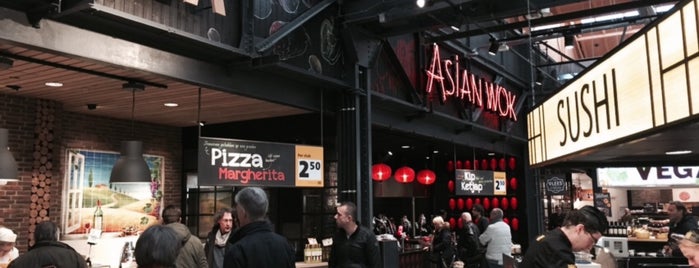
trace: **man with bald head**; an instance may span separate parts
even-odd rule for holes
[[[463,225],[458,234],[457,247],[459,259],[465,263],[466,267],[473,268],[481,267],[481,265],[484,259],[483,248],[478,240],[480,235],[479,228],[473,223],[471,214],[468,212],[461,213],[461,218]]]

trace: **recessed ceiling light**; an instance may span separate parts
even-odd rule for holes
[[[164,106],[169,107],[176,107],[180,106],[176,103],[175,103],[167,102],[169,103],[164,103]]]
[[[412,147],[409,145],[402,145],[401,148],[404,149],[408,149]]]
[[[437,154],[440,152],[437,150],[433,150],[433,154]]]
[[[667,155],[681,155],[693,153],[692,152],[691,150],[678,150],[676,151],[668,151],[664,153]]]
[[[62,87],[63,85],[63,83],[57,82],[46,82],[45,85],[51,87]]]
[[[494,152],[490,152],[489,151],[488,156],[493,156],[496,154]]]

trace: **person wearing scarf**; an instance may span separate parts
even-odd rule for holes
[[[223,261],[227,244],[234,225],[233,212],[231,208],[223,208],[216,213],[214,217],[215,223],[212,230],[208,234],[204,249],[206,253],[208,263],[210,268],[223,268]]]

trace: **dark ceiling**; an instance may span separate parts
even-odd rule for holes
[[[487,52],[490,39],[505,43],[509,49],[502,49],[502,53],[515,53],[513,48],[533,46],[547,56],[546,61],[531,63],[544,73],[550,81],[545,88],[533,88],[543,96],[556,92],[565,81],[558,75],[576,73],[605,55],[641,28],[664,14],[661,7],[678,3],[670,0],[540,0],[518,1],[466,0],[437,0],[425,8],[417,8],[414,0],[357,0],[343,2],[343,18],[347,27],[356,27],[381,38],[422,31],[427,41],[457,41],[465,48],[477,51],[481,59],[499,64]],[[572,166],[616,165],[635,166],[649,164],[695,164],[699,158],[699,123],[687,122],[667,130],[640,134],[619,144],[611,144],[562,159],[555,165]],[[374,159],[384,159],[387,151],[391,150],[394,154],[390,159],[399,162],[403,159],[426,159],[428,163],[452,159],[483,158],[489,157],[490,148],[475,149],[464,146],[456,146],[451,142],[405,133],[400,133],[377,127],[373,137]],[[141,114],[163,114],[162,100],[177,97],[189,111],[182,113],[190,116],[169,117],[171,122],[157,117],[137,116],[136,120],[178,126],[191,126],[197,120],[190,115],[196,108],[196,87],[168,79],[148,78],[168,86],[170,95],[160,90],[149,90],[138,101],[153,101],[152,105],[143,105],[137,109],[155,109]],[[119,90],[109,94],[84,94],[73,96],[76,91],[84,92],[84,88],[65,88],[65,94],[50,98],[63,101],[66,109],[77,112],[99,114],[104,103],[104,113],[117,118],[130,119],[132,115],[128,110],[131,95]],[[244,114],[251,119],[268,117],[269,110],[277,111],[276,116],[302,114],[306,111],[233,95],[229,97],[253,103],[242,111],[219,112],[215,102],[226,99],[213,90],[204,89],[204,98],[207,108],[202,111],[202,119],[218,123],[242,118],[237,114]],[[46,70],[40,73],[33,72],[32,83],[37,85],[35,89],[27,86],[18,91],[5,88],[5,93],[32,96],[46,95],[39,88],[43,82],[75,73],[43,65]],[[4,83],[19,84],[29,72],[16,74],[18,70],[0,71]],[[3,52],[27,51],[27,57],[57,56],[0,43]],[[77,77],[81,79],[105,80],[92,83],[113,91],[123,83],[102,78]],[[103,72],[123,76],[140,76],[108,66],[92,66]],[[689,155],[672,157],[664,155],[669,149],[687,149],[695,152]],[[18,1],[0,0],[0,5],[20,10],[24,8]],[[566,34],[573,37],[575,47],[570,49],[563,48]],[[59,58],[68,65],[85,64],[81,60]],[[84,109],[86,103],[99,103],[97,110]],[[602,16],[609,18],[591,23],[582,23]],[[31,67],[31,63],[18,60],[17,65]],[[401,145],[410,145],[409,149],[402,149]],[[172,95],[174,89],[182,94]],[[44,1],[32,0],[24,3]],[[464,41],[467,37],[474,42]],[[505,71],[507,66],[499,65]]]
[[[648,24],[667,13],[679,1],[657,0],[636,1],[626,0],[551,1],[542,0],[516,1],[438,0],[423,8],[416,8],[414,0],[379,1],[378,0],[353,1],[347,13],[347,23],[360,27],[379,36],[387,37],[423,30],[427,42],[459,41],[465,49],[476,50],[481,58],[494,61],[487,53],[491,38],[506,43],[510,50],[500,48],[501,53],[510,53],[513,48],[530,45],[548,57],[545,62],[529,62],[547,76],[547,87],[535,88],[541,99],[556,92],[563,84],[625,41]],[[549,167],[637,166],[644,165],[696,165],[699,159],[699,123],[689,121],[664,129],[641,133],[622,141],[604,145],[555,160]],[[426,163],[452,159],[489,158],[487,148],[473,149],[410,134],[390,134],[375,130],[374,141],[375,159],[399,162],[410,154],[412,159],[421,159]],[[677,150],[692,150],[691,154],[670,156],[664,153]],[[565,48],[565,36],[572,36],[574,48]],[[393,156],[385,155],[388,150],[394,152]],[[400,145],[410,145],[408,149],[402,149]],[[440,151],[435,156],[431,151]],[[471,41],[462,41],[469,37]]]

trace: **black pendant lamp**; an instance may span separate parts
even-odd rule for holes
[[[9,150],[8,143],[8,130],[4,128],[0,128],[0,185],[4,185],[9,181],[18,181],[18,167],[16,162],[13,156]]]
[[[133,140],[131,141],[121,141],[121,155],[114,166],[111,172],[110,179],[110,183],[134,183],[151,182],[151,172],[143,156],[142,142]]]
[[[147,183],[151,182],[151,172],[143,156],[143,149],[141,141],[131,140],[129,141],[121,141],[121,153],[111,172],[110,179],[110,183]],[[125,83],[122,88],[132,91],[132,136],[133,134],[133,125],[135,109],[135,93],[138,88],[129,86],[134,84],[132,83]],[[142,86],[138,89],[143,90]]]

